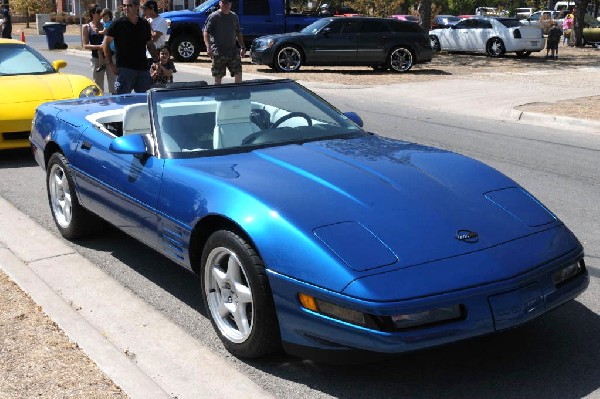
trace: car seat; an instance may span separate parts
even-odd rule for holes
[[[260,130],[258,126],[251,121],[251,103],[250,98],[243,98],[239,99],[228,99],[220,101],[217,105],[216,112],[216,121],[213,136],[213,145],[214,149],[235,147],[241,145],[243,139],[251,134]]]

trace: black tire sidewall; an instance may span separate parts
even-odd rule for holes
[[[262,261],[255,251],[243,238],[233,232],[225,230],[220,230],[213,233],[207,241],[202,254],[200,271],[202,296],[206,311],[214,328],[227,350],[236,356],[243,358],[257,358],[276,351],[280,346],[279,330],[272,297]],[[247,339],[241,343],[232,342],[223,336],[216,323],[210,310],[207,297],[205,276],[208,256],[212,250],[219,247],[224,247],[235,253],[244,270],[252,293],[253,309],[252,331]]]

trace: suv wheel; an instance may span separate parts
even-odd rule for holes
[[[177,61],[188,62],[192,62],[196,60],[200,52],[200,42],[192,36],[188,35],[179,35],[173,39],[171,48],[174,56]]]
[[[302,64],[302,55],[301,51],[298,47],[291,45],[284,45],[275,52],[275,56],[274,65],[275,69],[279,72],[297,72],[300,68]]]
[[[387,63],[387,67],[393,72],[401,73],[406,72],[411,69],[414,64],[414,58],[412,53],[409,48],[403,47],[396,47],[389,53]]]

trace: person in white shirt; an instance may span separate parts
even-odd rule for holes
[[[145,19],[150,23],[152,32],[152,39],[157,49],[163,47],[166,41],[166,36],[168,28],[168,24],[166,20],[158,14],[158,3],[154,0],[148,0],[141,6]],[[147,52],[147,57],[149,61],[149,67],[152,63],[152,56]]]

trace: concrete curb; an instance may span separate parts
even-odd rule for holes
[[[222,397],[266,398],[273,397],[222,358],[212,352],[161,313],[133,294],[55,236],[24,215],[4,199],[0,197],[0,268],[34,300],[43,310],[98,366],[110,378],[131,398],[189,398]]]
[[[575,118],[566,116],[562,116],[523,111],[513,108],[510,114],[510,118],[517,121],[529,124],[540,125],[567,130],[576,130],[580,132],[583,131],[593,134],[600,134],[600,121]]]

